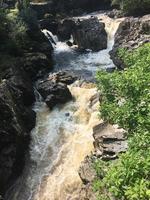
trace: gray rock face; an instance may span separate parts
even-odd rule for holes
[[[94,145],[95,151],[95,155],[103,160],[113,160],[118,158],[118,154],[121,153],[126,152],[128,146],[127,143],[126,139],[126,135],[125,131],[121,129],[115,128],[111,125],[107,123],[101,123],[93,128]]]
[[[116,66],[121,69],[124,68],[124,63],[118,58],[117,53],[118,48],[126,48],[129,50],[131,50],[137,48],[143,44],[146,43],[150,42],[150,15],[146,15],[144,16],[139,18],[135,18],[131,17],[125,18],[125,20],[120,24],[115,36],[115,43],[112,51],[110,52],[111,58]]]
[[[32,84],[23,71],[19,71],[19,66],[8,70],[5,76],[8,79],[2,79],[0,86],[0,193],[4,192],[7,188],[10,182],[14,179],[20,174],[24,164],[24,156],[30,140],[30,136],[29,134],[31,130],[35,125],[35,112],[31,110],[31,106],[35,99]]]
[[[96,18],[92,18],[92,17],[88,19],[84,19],[83,21],[78,20],[78,22],[77,22],[73,32],[73,37],[75,42],[81,50],[82,49],[90,49],[94,51],[97,51],[108,48],[107,47],[107,34],[105,30],[105,24],[101,22]]]

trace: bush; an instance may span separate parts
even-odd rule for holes
[[[150,11],[150,0],[112,0],[112,5],[119,5],[119,6],[125,13],[130,14],[137,15],[148,14]]]
[[[150,59],[150,43],[140,48],[132,53],[127,53],[122,48],[119,52],[119,56],[123,59],[125,63],[129,68],[124,71],[117,71],[111,74],[104,72],[98,72],[97,77],[98,88],[102,91],[103,95],[103,99],[100,110],[101,114],[104,119],[109,121],[112,123],[116,123],[127,130],[127,131],[132,132],[138,130],[140,126],[143,129],[148,129],[150,121],[149,115],[150,113],[150,109],[149,105],[150,101],[149,85],[150,75],[150,65],[149,67]]]
[[[20,19],[15,19],[17,20],[12,21],[11,25],[11,29],[10,36],[12,39],[16,44],[19,48],[23,48],[25,46],[27,38],[27,27],[25,23]]]
[[[150,132],[149,134],[150,127],[150,55],[150,43],[149,43],[132,52],[128,53],[126,50],[122,49],[119,51],[119,55],[124,61],[128,68],[124,71],[119,72],[117,71],[111,74],[104,72],[98,72],[97,77],[97,82],[99,90],[103,92],[103,96],[100,108],[100,112],[103,119],[108,121],[112,123],[116,123],[128,131],[129,146],[129,150],[124,154],[119,157],[118,161],[112,164],[105,169],[107,172],[102,180],[97,179],[94,184],[94,188],[99,191],[99,199],[103,200],[106,196],[110,200],[105,191],[106,190],[119,200],[150,200]],[[97,173],[101,170],[102,166],[101,161],[96,161],[101,163],[96,165],[100,169],[96,169]]]
[[[0,38],[1,40],[0,51],[5,54],[19,55],[18,53],[20,52],[22,48],[26,45],[27,37],[27,26],[23,20],[19,17],[18,12],[16,9],[10,10],[4,10],[0,9]]]

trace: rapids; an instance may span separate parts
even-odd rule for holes
[[[74,98],[74,100],[62,106],[58,106],[50,112],[48,108],[36,90],[37,100],[33,108],[36,112],[37,115],[36,126],[31,132],[32,141],[30,145],[30,153],[26,159],[26,166],[22,175],[12,187],[11,187],[6,196],[6,200],[73,200],[78,199],[78,193],[82,184],[78,174],[78,170],[81,163],[84,159],[93,149],[93,143],[92,130],[93,126],[99,123],[98,112],[99,103],[98,102],[98,93],[94,83],[85,83],[83,80],[93,81],[95,74],[98,69],[110,68],[115,67],[109,56],[109,51],[111,50],[114,43],[114,35],[122,19],[111,19],[103,14],[93,13],[92,15],[96,15],[99,19],[105,23],[105,27],[108,34],[108,49],[94,53],[90,51],[86,53],[80,53],[76,50],[76,46],[68,47],[66,43],[58,41],[56,36],[50,35],[54,41],[53,45],[54,47],[55,71],[62,70],[72,71],[77,74],[80,80],[69,86],[69,88]],[[85,15],[84,18],[90,17],[91,15]],[[42,31],[47,34],[46,30]]]

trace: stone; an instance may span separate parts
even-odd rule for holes
[[[128,145],[126,139],[126,132],[122,129],[117,128],[106,122],[104,122],[99,124],[93,128],[94,146],[95,150],[95,154],[103,160],[112,160],[117,159],[119,154],[122,153],[126,152]]]
[[[65,19],[59,22],[57,32],[58,39],[61,41],[69,40],[73,31],[73,30],[75,26],[75,21],[72,19],[68,19],[70,18],[66,19]]]
[[[39,71],[40,73],[41,74],[45,74],[47,72],[51,71],[52,67],[52,63],[51,62],[47,57],[45,54],[38,52],[34,52],[36,53],[26,53],[24,56],[24,62],[23,67],[26,72],[30,75],[31,79],[39,78]]]
[[[56,73],[54,73],[49,75],[48,80],[49,80],[55,83],[59,83],[57,82],[63,83],[68,85],[72,84],[76,79],[77,81],[77,77],[73,74],[70,73],[66,71],[60,71]]]
[[[72,98],[72,96],[66,84],[59,82],[54,82],[50,80],[46,79],[47,80],[42,81],[38,84],[37,88],[39,92],[44,99],[49,108],[51,109],[55,106],[59,104],[63,104],[71,100]]]
[[[89,156],[87,156],[83,162],[82,162],[80,167],[79,170],[79,175],[82,181],[85,185],[93,181],[96,176],[96,173],[93,167],[93,163]]]
[[[90,49],[94,51],[97,51],[108,48],[107,47],[107,34],[105,30],[105,24],[101,22],[99,22],[98,18],[94,17],[92,17],[88,19],[78,20],[76,24],[76,25],[73,30],[73,38],[75,42],[81,50],[82,49]]]

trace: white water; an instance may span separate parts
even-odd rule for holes
[[[78,169],[85,156],[89,154],[93,149],[93,143],[92,130],[93,126],[99,123],[98,114],[98,106],[97,91],[94,84],[89,83],[85,83],[80,86],[80,81],[78,81],[69,87],[70,90],[76,101],[69,102],[63,106],[58,106],[50,112],[49,110],[38,94],[38,99],[34,107],[37,114],[36,128],[32,132],[32,142],[30,146],[30,158],[27,162],[23,175],[18,180],[8,193],[7,200],[72,200],[78,199],[78,192],[82,184],[78,174]],[[113,64],[109,57],[109,52],[114,44],[114,35],[121,20],[114,20],[102,15],[94,14],[100,19],[105,22],[106,28],[108,35],[108,48],[104,50],[95,53],[91,52],[81,54],[75,51],[76,47],[69,48],[65,42],[59,42],[56,37],[53,37],[56,43],[55,47],[54,56],[56,62],[55,71],[62,69],[73,71],[81,77],[90,80],[94,79],[95,72],[99,69],[112,67]],[[88,15],[84,18],[91,17]]]
[[[56,46],[55,47],[54,55],[56,62],[55,70],[63,70],[65,69],[70,70],[77,74],[81,79],[92,80],[94,79],[96,71],[99,69],[102,69],[111,68],[115,67],[111,59],[110,60],[109,51],[111,50],[114,43],[114,36],[119,25],[122,19],[112,19],[102,14],[95,13],[88,15],[79,18],[89,18],[92,16],[96,16],[101,21],[105,23],[105,29],[108,35],[107,49],[102,50],[97,52],[92,52],[90,51],[86,53],[83,53],[76,51],[77,46],[74,46],[70,48],[65,42],[57,42]]]

